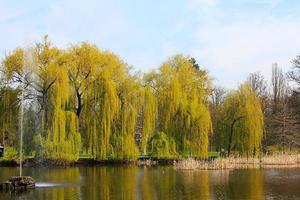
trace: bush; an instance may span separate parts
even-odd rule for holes
[[[148,145],[148,151],[151,157],[160,158],[158,159],[165,158],[172,158],[176,156],[177,155],[176,150],[175,141],[171,138],[170,138],[163,132],[156,132],[150,139]]]
[[[0,160],[1,161],[17,161],[19,158],[19,154],[17,150],[13,147],[5,147],[4,151],[4,155]]]
[[[34,137],[35,151],[35,158],[40,161],[47,160],[56,160],[60,162],[60,161],[67,162],[78,160],[79,156],[79,152],[81,147],[81,141],[80,134],[76,132],[67,139],[64,140],[59,142],[54,142],[40,135],[40,134]]]

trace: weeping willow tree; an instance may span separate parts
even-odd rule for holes
[[[9,53],[4,59],[2,63],[4,75],[5,82],[14,86],[18,86],[24,90],[24,99],[27,101],[34,101],[35,107],[37,107],[39,118],[39,130],[45,137],[47,128],[50,124],[48,124],[52,121],[48,118],[50,110],[51,103],[50,102],[49,93],[54,84],[56,80],[56,76],[53,73],[53,63],[60,64],[62,61],[62,51],[52,45],[49,41],[47,35],[42,42],[38,42],[33,46],[29,48],[18,48]]]
[[[81,101],[82,109],[80,117],[82,125],[82,131],[85,136],[85,149],[86,153],[90,154],[97,159],[101,160],[114,159],[132,159],[136,158],[138,153],[135,141],[135,133],[136,121],[139,104],[138,98],[140,94],[140,85],[136,78],[129,74],[127,65],[115,55],[109,52],[102,52],[92,46],[86,46],[86,44],[77,48],[85,48],[85,50],[75,50],[81,52],[80,56],[76,59],[85,60],[84,64],[77,63],[76,66],[90,66],[84,76],[81,82],[79,92],[82,99],[76,101]]]
[[[66,57],[68,61],[66,65],[70,82],[70,84],[72,91],[72,108],[76,114],[78,118],[80,117],[84,102],[84,96],[87,91],[89,84],[93,83],[98,78],[99,74],[96,74],[99,69],[103,63],[101,53],[98,48],[94,45],[89,44],[84,42],[79,45],[74,45],[70,48],[69,48],[67,52]]]
[[[79,45],[74,45],[70,47],[67,51],[65,55],[66,61],[67,59],[66,66],[67,72],[69,79],[70,88],[69,109],[75,113],[78,119],[79,123],[79,127],[81,134],[84,148],[86,152],[91,154],[96,155],[98,148],[96,148],[97,137],[93,135],[97,134],[96,124],[99,123],[94,116],[95,106],[90,105],[90,101],[94,102],[96,97],[98,93],[98,88],[96,88],[96,70],[99,65],[99,60],[100,53],[97,47],[94,46],[87,43],[83,43]]]
[[[228,154],[233,150],[237,150],[243,155],[253,155],[259,151],[260,151],[264,124],[263,115],[259,98],[257,97],[255,93],[248,84],[242,84],[237,91],[231,92],[226,98],[220,110],[217,114],[218,115],[217,126],[216,134],[219,142],[218,146],[227,150]]]
[[[211,131],[211,120],[207,100],[211,90],[210,81],[207,71],[195,67],[190,58],[180,55],[176,55],[162,65],[158,73],[154,78],[155,86],[157,90],[158,114],[158,122],[159,129],[166,133],[171,138],[175,140],[177,151],[184,155],[189,155],[193,156],[206,157],[208,152],[208,136]]]
[[[57,159],[73,160],[77,158],[81,147],[80,134],[78,137],[78,122],[74,122],[74,117],[67,113],[66,106],[68,101],[69,91],[69,81],[65,64],[65,55],[62,51],[51,45],[46,36],[43,42],[37,43],[32,48],[18,48],[6,56],[2,62],[4,74],[5,82],[14,86],[20,87],[24,92],[24,99],[28,102],[36,107],[38,119],[38,131],[41,135],[37,136],[36,141],[39,141],[44,153],[43,154],[46,158]],[[68,129],[66,128],[68,124]]]

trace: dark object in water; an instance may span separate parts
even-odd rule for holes
[[[4,153],[4,147],[0,145],[0,157],[3,157]]]
[[[22,191],[26,191],[26,190],[35,188],[35,182],[32,177],[28,176],[14,176],[7,181],[0,184],[0,191],[18,191],[16,192]]]

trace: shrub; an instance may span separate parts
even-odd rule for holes
[[[148,151],[151,157],[160,158],[171,158],[176,156],[177,155],[176,151],[175,142],[172,138],[170,138],[163,132],[156,132],[150,139],[148,145]]]
[[[4,151],[4,155],[0,160],[3,161],[15,161],[19,159],[19,154],[17,150],[13,147],[5,147]]]
[[[76,132],[76,133],[73,134],[68,138],[60,142],[60,143],[49,140],[48,138],[46,139],[42,136],[40,134],[34,137],[35,150],[36,150],[35,158],[41,161],[45,159],[63,161],[73,161],[78,160],[79,156],[79,152],[81,147],[81,141],[80,134]]]

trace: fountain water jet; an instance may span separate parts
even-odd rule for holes
[[[23,150],[22,152],[23,148],[23,114],[24,110],[23,103],[23,96],[24,88],[22,88],[21,95],[21,102],[20,117],[20,177],[22,177],[22,164]]]

